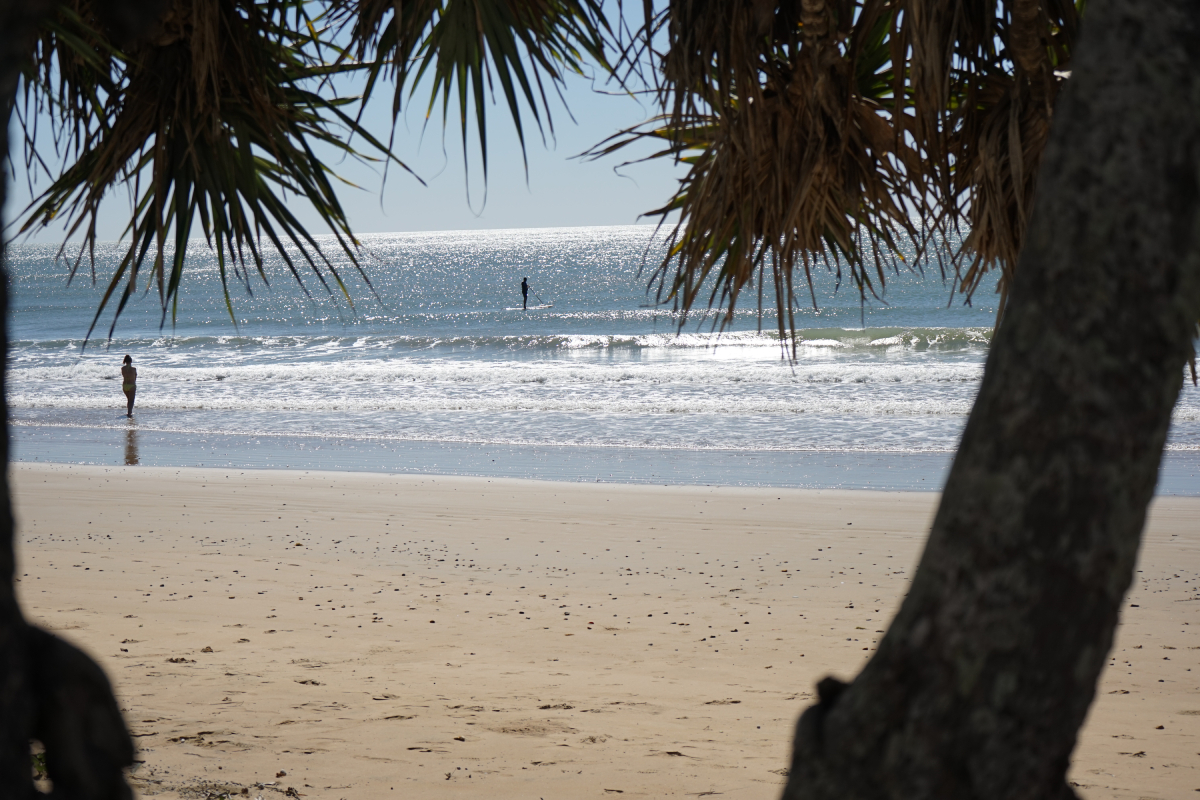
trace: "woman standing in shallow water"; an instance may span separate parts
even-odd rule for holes
[[[131,418],[135,399],[137,371],[132,365],[132,359],[130,355],[126,355],[121,369],[122,379],[122,389],[127,399],[127,417]]]

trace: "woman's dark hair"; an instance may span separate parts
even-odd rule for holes
[[[126,364],[130,364],[132,363],[132,359],[130,355],[125,355],[123,363]]]

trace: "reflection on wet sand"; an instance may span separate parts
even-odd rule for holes
[[[126,429],[125,450],[125,466],[135,466],[139,465],[139,457],[137,437],[137,430],[133,426]]]

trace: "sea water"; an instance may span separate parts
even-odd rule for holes
[[[682,317],[647,291],[647,281],[663,255],[663,236],[650,226],[364,235],[361,276],[328,236],[319,240],[344,282],[349,300],[327,272],[324,283],[299,260],[300,286],[278,254],[265,261],[266,284],[254,273],[245,286],[232,272],[227,278],[236,324],[227,310],[215,256],[203,241],[192,241],[179,306],[164,316],[156,288],[143,285],[108,335],[115,303],[102,315],[86,348],[83,340],[123,248],[115,244],[98,247],[94,286],[86,259],[72,283],[56,245],[17,245],[9,251],[14,294],[8,394],[16,459],[157,465],[352,469],[565,479],[938,489],[977,390],[997,310],[993,281],[982,286],[968,305],[934,269],[887,271],[864,301],[855,286],[821,266],[814,271],[814,294],[797,296],[795,360],[781,345],[771,292],[747,291],[727,325],[701,312]],[[1200,394],[1188,383],[1173,417],[1171,492],[1200,493]],[[139,371],[134,421],[125,418],[119,366],[128,353]],[[521,278],[529,277],[531,305],[550,307],[522,311]]]

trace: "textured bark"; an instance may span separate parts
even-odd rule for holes
[[[108,681],[100,667],[81,651],[25,621],[15,598],[14,523],[6,470],[0,471],[0,795],[1,799],[39,797],[32,783],[30,740],[39,739],[46,747],[47,768],[55,786],[51,797],[63,800],[124,800],[133,796],[123,776],[123,768],[132,764],[134,749]],[[54,0],[0,0],[0,119],[9,120],[21,66],[28,59],[34,30],[43,16],[52,9]],[[0,353],[7,353],[8,278],[6,262],[0,272]],[[0,463],[7,465],[9,450],[4,370],[0,368],[0,410],[6,420],[0,436]],[[0,157],[8,155],[7,124],[0,126]],[[5,208],[7,164],[0,177],[0,209]]]
[[[1037,76],[1050,65],[1045,42],[1049,24],[1041,10],[1041,0],[1012,0],[1012,17],[1009,42],[1013,60],[1019,69],[1028,77]]]
[[[1120,606],[1132,579],[1139,541],[1200,307],[1200,5],[1191,0],[1091,0],[1072,79],[1060,100],[1008,312],[994,339],[981,385],[911,590],[873,658],[851,685],[828,678],[818,686],[820,702],[800,717],[785,798],[1071,798],[1064,774],[1113,638]]]

